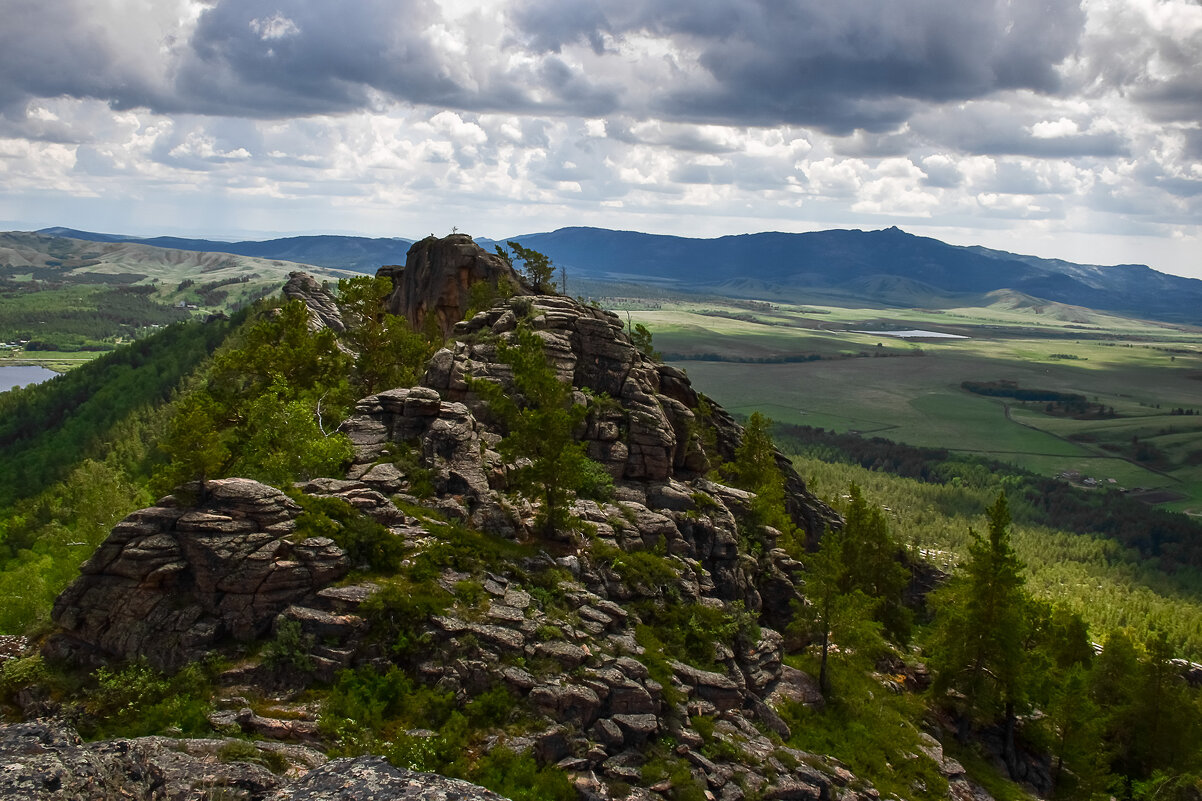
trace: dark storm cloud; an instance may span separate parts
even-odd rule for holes
[[[692,85],[663,86],[649,101],[650,108],[684,119],[747,124],[796,123],[843,135],[857,128],[878,132],[896,128],[919,104],[971,99],[1001,90],[1026,89],[1050,94],[1060,88],[1056,66],[1075,51],[1085,19],[1076,0],[1021,0],[965,3],[960,0],[861,0],[855,3],[831,3],[818,0],[721,0],[705,3],[683,0],[606,3],[604,20],[598,21],[594,3],[577,0],[527,0],[515,15],[532,45],[556,51],[574,41],[597,42],[597,25],[604,25],[603,32],[616,39],[641,32],[677,43],[679,52],[695,52],[707,79]]]
[[[497,36],[505,51],[469,43],[462,52],[447,48],[438,31],[446,22],[434,0],[216,0],[202,10],[194,30],[163,34],[167,13],[158,28],[75,0],[11,0],[0,33],[0,104],[56,95],[103,98],[118,108],[147,107],[159,112],[276,118],[345,112],[370,107],[376,94],[406,102],[472,110],[548,111],[594,117],[624,111],[640,118],[666,116],[683,121],[757,125],[798,124],[838,133],[893,130],[921,104],[970,99],[1017,87],[1049,94],[1059,88],[1057,65],[1076,50],[1084,15],[1075,0],[1018,0],[964,3],[960,0],[860,0],[850,4],[821,0],[617,0],[603,4],[581,0],[523,0],[509,11],[510,32]],[[560,57],[569,46],[587,47],[597,60],[586,69]],[[657,40],[662,59],[624,47],[641,36]]]
[[[0,25],[0,113],[13,109],[32,97],[51,97],[62,96],[111,98],[117,86],[125,86],[130,95],[144,95],[145,86],[136,69],[105,34],[102,24],[85,16],[70,2],[48,3],[43,0],[6,0]]]
[[[222,0],[202,13],[175,83],[180,108],[167,110],[216,114],[279,117],[352,111],[368,106],[370,88],[418,102],[428,102],[456,94],[459,86],[442,72],[442,57],[421,33],[438,15],[437,9],[427,0],[358,0],[352,3]]]
[[[29,98],[65,96],[102,99],[118,109],[148,108],[155,112],[274,118],[343,113],[372,107],[374,94],[407,102],[457,108],[528,108],[538,105],[529,98],[530,89],[542,89],[549,107],[611,110],[615,100],[552,57],[510,75],[451,51],[431,31],[443,21],[440,9],[430,0],[357,0],[335,3],[318,0],[216,0],[202,10],[193,30],[162,34],[179,19],[153,24],[113,9],[105,11],[79,0],[13,0],[0,28],[0,110],[12,117]],[[499,76],[495,85],[480,86],[462,78],[473,73]]]
[[[1136,3],[1116,3],[1099,16],[1095,26],[1099,32],[1086,43],[1086,79],[1097,84],[1120,87],[1153,118],[1160,121],[1193,124],[1202,118],[1202,31],[1199,27],[1196,13],[1189,13],[1188,8],[1198,6],[1197,0],[1186,0],[1178,3],[1160,2],[1151,10]]]

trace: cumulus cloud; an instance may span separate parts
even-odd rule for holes
[[[1159,121],[1195,123],[1202,118],[1202,72],[1199,67],[1202,50],[1202,6],[1192,0],[1085,0],[1091,16],[1088,32],[1083,41],[1084,57],[1079,66],[1080,79],[1094,84],[1120,88]]]
[[[319,203],[393,221],[398,208],[429,216],[436,209],[488,209],[523,221],[533,212],[571,223],[606,212],[624,228],[651,219],[701,227],[705,219],[744,220],[745,229],[802,221],[858,225],[865,221],[945,220],[955,225],[1064,227],[1185,231],[1191,242],[1202,226],[1202,6],[1194,0],[862,0],[842,4],[816,0],[377,0],[172,0],[135,4],[117,0],[7,0],[0,38],[0,200],[21,208],[23,190],[101,197],[175,194],[291,204]]]

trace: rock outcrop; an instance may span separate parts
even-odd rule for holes
[[[561,379],[577,389],[578,403],[589,404],[590,412],[580,436],[590,456],[604,466],[617,483],[613,504],[580,503],[575,512],[595,528],[602,542],[626,549],[662,546],[671,555],[696,562],[705,572],[702,593],[722,601],[742,601],[750,611],[768,611],[770,623],[781,624],[797,594],[789,574],[798,567],[783,552],[769,548],[763,560],[751,560],[739,550],[738,521],[751,496],[705,478],[711,464],[702,443],[703,429],[709,427],[720,458],[732,459],[741,437],[739,426],[715,404],[704,405],[681,370],[649,360],[632,345],[616,315],[560,296],[516,296],[455,326],[455,344],[434,354],[421,387],[392,390],[363,399],[344,427],[357,449],[350,475],[388,492],[403,488],[380,464],[387,448],[400,446],[420,455],[423,468],[431,471],[441,509],[486,531],[525,539],[533,534],[532,509],[516,506],[506,497],[506,465],[494,446],[502,437],[483,400],[470,388],[469,379],[511,383],[511,369],[496,358],[496,340],[511,335],[520,320],[536,332]],[[789,506],[796,524],[814,540],[836,515],[809,493],[783,455],[776,454],[787,483]],[[620,580],[610,590],[622,594]]]
[[[208,499],[198,506],[187,506],[171,496],[122,520],[82,568],[81,575],[57,600],[52,615],[61,630],[49,646],[53,654],[91,661],[94,656],[143,657],[158,668],[174,669],[202,657],[226,638],[246,642],[266,635],[278,613],[344,575],[349,567],[343,553],[327,538],[291,540],[299,507],[279,490],[250,480],[233,478],[208,482]]]
[[[484,283],[505,294],[524,294],[528,292],[520,278],[504,260],[483,250],[467,234],[454,234],[442,239],[429,237],[413,244],[408,252],[405,266],[384,266],[376,274],[391,278],[395,289],[388,302],[388,311],[406,318],[415,330],[422,331],[434,326],[444,336],[449,335],[456,323],[463,318],[469,303],[468,291],[473,284]],[[433,323],[426,321],[432,317]]]
[[[337,333],[346,331],[340,310],[334,297],[328,289],[306,272],[290,272],[290,277],[283,289],[284,296],[289,300],[298,300],[306,304],[310,312],[309,323],[312,330],[328,328]]]
[[[63,724],[40,722],[0,725],[0,795],[6,801],[108,801],[127,797],[154,801],[375,801],[409,799],[416,801],[504,801],[503,797],[470,783],[441,776],[398,769],[376,756],[333,760],[310,770],[292,763],[287,774],[274,774],[261,763],[289,766],[290,759],[273,743],[250,745],[246,740],[150,737],[83,743],[76,732]]]

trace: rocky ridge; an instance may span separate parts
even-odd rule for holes
[[[426,646],[411,667],[421,681],[466,701],[500,685],[524,701],[538,725],[522,735],[499,735],[499,742],[568,772],[583,798],[612,798],[616,788],[633,787],[631,798],[665,798],[672,788],[659,781],[640,787],[647,743],[670,736],[677,758],[711,797],[738,801],[750,793],[765,799],[874,798],[876,792],[834,761],[778,744],[790,731],[775,709],[783,702],[822,703],[811,678],[782,664],[783,639],[777,630],[802,598],[800,565],[774,544],[770,530],[757,556],[745,550],[740,528],[751,495],[708,478],[712,458],[732,459],[741,439],[740,427],[716,405],[705,403],[681,371],[651,361],[633,346],[616,315],[563,297],[515,295],[453,327],[453,343],[433,356],[421,385],[364,397],[343,427],[357,453],[345,479],[318,479],[298,487],[306,495],[342,499],[403,541],[412,560],[439,544],[457,523],[499,538],[536,544],[527,556],[466,569],[444,567],[436,582],[448,591],[474,581],[484,594],[470,603],[456,599],[422,624]],[[307,636],[314,680],[329,681],[344,667],[387,669],[397,658],[374,637],[364,605],[380,588],[376,581],[339,586],[353,564],[329,538],[294,540],[299,507],[281,491],[242,479],[224,479],[199,508],[168,498],[121,521],[54,608],[58,632],[46,648],[50,656],[78,661],[143,657],[166,669],[260,638],[289,620]],[[541,337],[549,360],[589,412],[579,437],[616,483],[608,501],[576,501],[572,510],[587,532],[540,540],[534,536],[534,506],[509,492],[507,463],[496,448],[503,435],[469,379],[510,385],[511,368],[497,360],[497,345],[521,324]],[[658,653],[640,636],[648,608],[663,603],[748,615],[739,637],[715,642],[711,660]],[[788,512],[807,537],[816,539],[835,514],[809,494],[782,454],[776,455],[786,479]],[[237,709],[217,709],[210,719],[220,729],[288,739],[317,738],[315,725],[286,725]],[[453,275],[474,274],[465,259],[500,269],[462,236],[414,247],[426,264],[457,264]],[[443,321],[467,300],[457,277],[451,295],[435,280],[421,286],[434,300],[407,300],[401,283],[401,306]],[[222,679],[229,685],[258,681],[263,673],[238,667]],[[713,721],[712,730],[696,730],[697,718]],[[273,798],[266,787],[245,797]],[[540,578],[554,577],[550,593]]]

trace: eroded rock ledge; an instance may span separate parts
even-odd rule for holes
[[[144,657],[157,668],[173,669],[198,659],[226,639],[247,642],[266,635],[279,612],[344,576],[349,566],[341,550],[328,538],[311,538],[296,542],[292,536],[299,507],[279,490],[247,479],[228,478],[208,482],[208,498],[198,506],[186,506],[170,495],[154,507],[137,511],[121,521],[81,569],[81,576],[57,599],[52,614],[61,631],[49,645],[51,655],[92,661],[96,652],[128,658]]]

